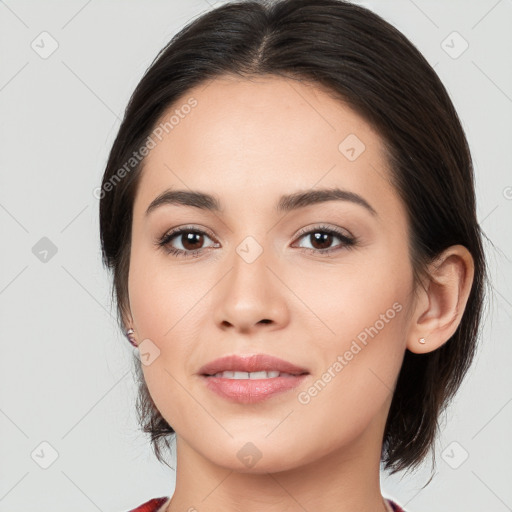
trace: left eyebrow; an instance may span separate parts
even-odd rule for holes
[[[331,188],[327,189],[315,189],[304,192],[298,192],[288,195],[282,196],[279,201],[276,207],[278,212],[287,212],[312,205],[334,200],[351,202],[365,208],[374,216],[378,216],[376,210],[361,196],[356,193],[338,188]]]
[[[378,216],[376,210],[361,196],[353,192],[337,188],[329,188],[304,191],[300,191],[292,194],[281,196],[276,206],[276,210],[278,213],[291,211],[313,205],[335,200],[342,201],[348,201],[363,207],[374,216]],[[198,191],[182,190],[173,190],[169,189],[160,194],[151,202],[146,211],[146,215],[158,207],[166,204],[173,205],[180,205],[192,207],[214,212],[221,212],[221,202],[216,196]]]

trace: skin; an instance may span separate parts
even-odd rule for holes
[[[437,349],[457,330],[473,280],[473,260],[464,246],[449,247],[431,268],[429,278],[415,290],[406,237],[407,213],[395,189],[391,186],[382,138],[360,116],[318,86],[271,76],[245,79],[224,76],[190,90],[163,117],[193,97],[198,103],[147,155],[134,204],[129,285],[130,302],[126,325],[134,328],[136,339],[156,346],[161,353],[150,364],[142,366],[146,383],[157,408],[177,432],[177,470],[174,496],[161,510],[178,511],[291,511],[384,512],[385,508],[379,485],[379,467],[382,438],[393,391],[406,348],[419,353]],[[231,354],[267,353],[289,361],[311,372],[300,387],[255,404],[240,404],[228,401],[209,391],[197,374],[200,367],[216,358]],[[359,194],[377,211],[376,215],[350,201],[330,201],[279,214],[273,208],[282,194],[335,186]],[[299,393],[308,390],[351,346],[352,341],[397,303],[402,307],[363,347],[307,404],[298,400]],[[168,188],[197,190],[218,196],[223,210],[215,213],[184,205],[164,205],[144,214],[152,200]],[[155,243],[173,228],[190,225],[207,233],[191,246],[179,235],[169,245],[184,250],[196,247],[202,251],[198,257],[174,256]],[[321,246],[310,234],[297,236],[301,228],[315,229],[322,224],[357,238],[358,244],[349,248],[335,235]],[[338,148],[347,135],[356,134],[366,149],[352,162]],[[250,264],[235,249],[250,235],[264,252]],[[262,456],[253,467],[245,466],[236,454],[250,441]]]

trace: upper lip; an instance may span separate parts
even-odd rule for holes
[[[198,373],[202,375],[212,375],[226,371],[239,371],[246,372],[269,371],[277,371],[284,373],[295,375],[303,374],[309,372],[307,370],[282,359],[265,354],[255,354],[251,355],[231,355],[219,358],[212,361],[201,367]]]

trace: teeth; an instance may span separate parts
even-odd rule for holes
[[[280,371],[270,371],[268,372],[264,371],[252,372],[230,371],[226,371],[218,373],[213,376],[216,377],[231,379],[240,379],[238,380],[247,379],[264,379],[275,378],[281,376],[290,376],[289,374],[278,372]]]

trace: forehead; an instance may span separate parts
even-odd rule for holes
[[[318,85],[277,77],[270,76],[245,79],[230,77],[217,78],[191,89],[165,111],[152,135],[155,145],[145,160],[136,201],[136,209],[146,206],[165,189],[174,188],[212,191],[221,198],[226,209],[243,194],[245,207],[255,207],[248,199],[261,202],[297,189],[305,190],[320,187],[340,186],[359,194],[378,197],[386,187],[393,194],[388,181],[387,163],[383,142],[377,132],[346,104]]]

